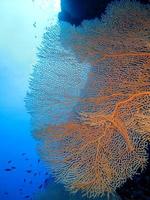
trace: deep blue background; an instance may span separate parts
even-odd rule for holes
[[[33,65],[36,61],[36,56],[37,46],[39,46],[46,26],[50,26],[51,23],[55,23],[56,16],[59,11],[59,0],[44,0],[46,1],[38,0],[33,1],[31,0],[0,0],[0,18],[1,22],[0,33],[0,200],[10,199],[11,200],[24,200],[26,195],[31,195],[41,190],[44,186],[43,184],[41,189],[40,186],[48,175],[46,174],[47,170],[42,161],[38,161],[39,158],[36,151],[36,142],[33,138],[30,132],[30,117],[27,112],[25,107],[24,100],[28,88],[29,78],[32,71]],[[32,170],[29,174],[26,170]],[[25,152],[25,156],[21,154]],[[16,167],[13,170],[12,167]],[[12,171],[5,171],[10,170]]]

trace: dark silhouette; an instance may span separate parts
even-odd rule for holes
[[[106,6],[113,0],[61,0],[61,11],[59,14],[59,19],[63,21],[66,21],[77,26],[81,24],[83,20],[88,19],[100,18],[101,16],[105,11]],[[150,3],[150,1],[148,0],[139,0],[142,4]]]

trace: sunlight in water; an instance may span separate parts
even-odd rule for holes
[[[52,9],[52,7],[54,12],[58,12],[60,9],[60,0],[38,0],[38,4],[42,10],[43,10],[47,9],[50,5],[51,9]]]

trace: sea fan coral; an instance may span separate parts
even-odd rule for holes
[[[120,2],[116,1],[110,4],[101,20],[85,21],[81,27],[73,27],[65,22],[50,28],[44,36],[44,41],[39,53],[39,61],[35,68],[30,86],[31,90],[27,97],[27,107],[32,116],[33,128],[33,133],[41,142],[39,148],[41,156],[52,170],[58,182],[62,182],[70,191],[75,192],[80,190],[86,195],[90,197],[95,197],[107,192],[112,192],[129,178],[136,174],[137,170],[145,168],[147,161],[147,145],[150,140],[150,36],[150,5],[141,5],[141,3],[125,0]]]

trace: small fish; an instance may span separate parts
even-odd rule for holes
[[[7,162],[9,164],[13,162],[10,160]]]
[[[25,153],[20,154],[23,156],[27,154]]]
[[[48,184],[48,181],[49,179],[48,178],[44,180],[44,186],[45,188]]]
[[[31,170],[26,170],[27,173],[31,173],[33,171]]]
[[[35,28],[36,28],[37,25],[35,21],[33,24],[34,29]]]
[[[26,182],[26,179],[24,179],[24,182]]]
[[[12,169],[8,168],[6,168],[5,171],[12,171]]]
[[[17,168],[13,166],[10,168],[15,169]]]
[[[19,191],[23,191],[22,187],[21,189],[20,187]]]
[[[26,195],[25,198],[30,198],[30,196],[28,195]]]
[[[4,192],[4,195],[8,195],[8,192]]]
[[[25,160],[29,160],[27,157]]]
[[[42,183],[38,188],[41,189],[43,185]]]
[[[46,172],[45,174],[47,177],[48,173],[48,172]]]
[[[33,176],[37,176],[37,175],[36,171],[33,175]]]
[[[38,164],[40,161],[40,159],[38,159]]]

